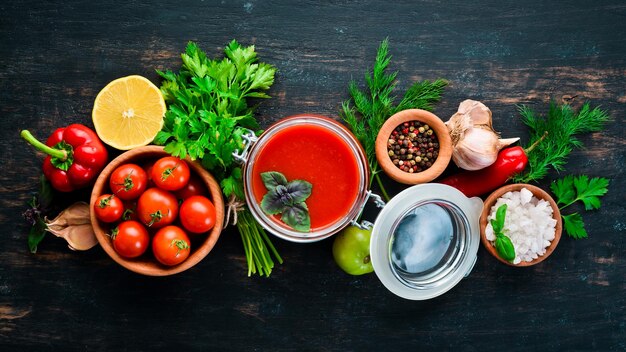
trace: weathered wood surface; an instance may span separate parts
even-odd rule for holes
[[[97,2],[67,1],[7,1],[0,3],[0,131],[1,135],[0,212],[0,350],[24,350],[157,350],[175,346],[186,350],[362,350],[410,348],[414,350],[626,350],[624,165],[626,97],[626,6],[625,2],[466,1],[327,1],[173,1],[145,2],[112,0]],[[220,55],[222,46],[235,37],[244,44],[256,44],[261,59],[280,68],[272,99],[261,103],[258,116],[264,125],[293,113],[310,112],[336,117],[350,79],[362,80],[364,71],[372,65],[377,45],[389,36],[393,69],[399,70],[400,90],[415,80],[443,77],[451,82],[435,112],[446,120],[465,97],[484,101],[494,112],[495,125],[506,136],[528,137],[514,105],[524,102],[545,113],[549,99],[577,95],[576,101],[590,100],[608,111],[613,118],[606,131],[582,138],[587,148],[573,152],[566,173],[609,177],[612,181],[601,210],[583,214],[591,238],[579,241],[564,238],[548,261],[531,268],[517,269],[502,265],[481,248],[473,273],[447,294],[426,302],[405,301],[390,294],[374,275],[350,278],[337,268],[331,256],[331,240],[305,245],[273,240],[286,261],[269,279],[246,276],[245,261],[238,234],[232,228],[224,232],[213,252],[202,263],[182,274],[165,278],[140,277],[116,265],[99,247],[84,253],[70,252],[61,240],[48,236],[35,256],[26,249],[27,227],[20,216],[40,174],[41,158],[19,139],[18,131],[27,127],[42,139],[56,127],[75,122],[89,124],[94,95],[109,81],[130,74],[141,74],[158,83],[154,69],[179,67],[179,55],[188,40],[194,40],[211,55]],[[539,185],[546,189],[554,174]],[[84,198],[86,193],[72,195],[72,200]],[[395,193],[403,188],[388,182]]]

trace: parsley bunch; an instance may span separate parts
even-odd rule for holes
[[[254,107],[248,105],[247,98],[270,98],[264,91],[269,89],[274,82],[276,68],[266,63],[259,63],[253,46],[243,47],[234,40],[226,46],[224,52],[226,57],[220,60],[212,60],[193,42],[188,43],[185,53],[181,54],[182,64],[179,73],[156,71],[163,79],[160,89],[168,106],[164,119],[164,128],[155,136],[154,144],[165,145],[165,151],[174,156],[182,158],[188,156],[193,160],[199,160],[220,182],[224,195],[233,202],[243,203],[244,193],[241,167],[233,157],[233,151],[243,149],[242,135],[251,129],[256,135],[260,134],[259,125],[254,116]],[[262,275],[269,276],[274,265],[270,253],[281,263],[283,262],[265,232],[244,207],[239,213],[237,226],[242,238],[248,264],[248,275],[258,272]]]
[[[400,102],[396,104],[396,98],[394,94],[397,72],[388,73],[387,68],[391,59],[388,50],[388,38],[380,43],[372,72],[365,75],[368,91],[361,91],[354,80],[350,82],[348,88],[351,99],[342,103],[341,115],[364,148],[372,176],[371,181],[376,180],[383,196],[387,201],[390,199],[383,185],[379,174],[380,170],[375,154],[375,143],[378,132],[386,120],[395,113],[407,109],[422,109],[430,111],[433,109],[433,104],[439,101],[448,82],[442,79],[431,82],[427,80],[414,83],[405,93]]]

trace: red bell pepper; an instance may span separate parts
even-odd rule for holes
[[[108,152],[94,131],[81,124],[72,124],[64,128],[57,128],[44,144],[39,141],[27,130],[21,131],[21,136],[38,150],[48,154],[43,163],[43,173],[55,189],[62,192],[69,192],[90,185],[95,179],[108,161]]]

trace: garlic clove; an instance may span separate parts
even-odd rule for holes
[[[481,102],[469,99],[461,102],[458,109],[458,113],[465,114],[469,115],[473,125],[484,125],[492,127],[492,113],[490,109],[485,105]]]
[[[510,145],[520,140],[519,136],[515,138],[499,139],[499,146],[498,150],[500,150],[505,147]]]
[[[457,112],[445,123],[448,128],[453,145],[457,145],[455,144],[464,137],[464,132],[468,129],[472,128],[473,126],[471,119],[469,115]]]
[[[98,242],[91,224],[83,224],[81,225],[74,225],[66,227],[60,230],[47,229],[47,231],[58,237],[64,238],[68,243],[70,249],[75,250],[87,250],[95,246]]]
[[[84,202],[76,202],[60,213],[57,217],[52,220],[45,219],[46,225],[50,228],[59,229],[59,230],[68,226],[88,224],[91,222],[90,217],[90,212],[89,205]]]

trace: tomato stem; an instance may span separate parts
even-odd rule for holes
[[[66,150],[55,149],[48,146],[38,140],[27,130],[22,130],[20,134],[21,137],[30,144],[36,149],[53,157],[64,161],[68,158],[68,154]]]

